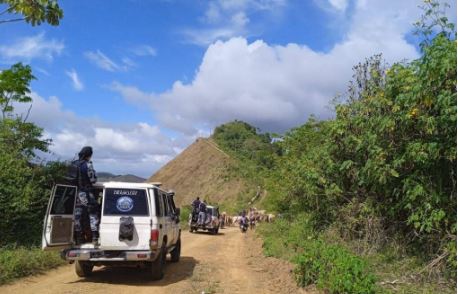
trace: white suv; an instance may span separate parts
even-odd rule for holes
[[[169,193],[161,189],[159,184],[140,183],[106,182],[108,183],[95,183],[93,193],[101,197],[100,213],[99,244],[95,245],[89,243],[78,245],[74,244],[74,219],[75,197],[78,193],[76,186],[56,184],[52,191],[44,221],[42,244],[43,250],[62,250],[62,258],[70,262],[74,262],[77,275],[81,277],[89,276],[94,266],[132,265],[140,263],[150,269],[150,276],[154,281],[163,278],[166,256],[170,252],[172,262],[178,262],[180,258],[181,246],[181,230],[179,224],[179,208],[176,208],[173,198],[174,193]]]

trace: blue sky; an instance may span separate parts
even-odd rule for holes
[[[0,67],[21,61],[32,65],[37,80],[32,83],[34,99],[31,120],[44,127],[46,136],[53,139],[53,158],[70,159],[85,143],[95,147],[94,161],[99,170],[148,176],[200,136],[208,136],[216,125],[234,119],[243,119],[267,131],[281,132],[304,122],[312,113],[322,118],[333,116],[327,102],[343,91],[351,76],[351,66],[375,53],[383,53],[388,63],[417,58],[420,54],[411,34],[413,22],[419,18],[421,12],[417,7],[422,1],[316,0],[217,0],[211,1],[161,0],[97,1],[59,1],[65,15],[58,27],[44,25],[33,27],[22,22],[0,25]],[[456,22],[456,2],[446,14]],[[17,106],[17,112],[24,111],[27,107]]]

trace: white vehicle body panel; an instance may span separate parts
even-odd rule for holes
[[[44,224],[42,239],[42,248],[48,250],[65,249],[64,256],[66,260],[77,260],[102,261],[106,262],[123,260],[142,261],[156,258],[158,249],[164,245],[169,253],[174,248],[181,232],[176,209],[173,200],[173,196],[155,185],[146,183],[107,182],[108,183],[97,183],[93,186],[103,190],[99,231],[100,238],[98,247],[87,243],[79,246],[73,245],[74,215],[74,199],[71,206],[68,201],[57,201],[59,196],[55,192],[70,191],[77,193],[76,187],[65,185],[56,185],[53,190],[49,202]],[[112,209],[115,202],[117,209],[122,208],[123,202],[118,206],[120,199],[106,195],[107,191],[113,191],[117,189],[124,190],[142,190],[146,198],[146,212],[142,215],[131,215],[124,210],[122,214],[117,214],[105,209],[109,197],[112,205],[107,207]],[[120,227],[120,219],[124,216],[133,218],[134,231],[132,240],[120,239],[119,233]],[[158,241],[157,248],[152,248],[150,242],[152,230],[158,230]],[[112,258],[104,254],[105,251],[118,251],[123,254]],[[67,204],[66,210],[58,209],[58,204]],[[136,195],[127,195],[134,201]],[[59,215],[53,212],[66,212]],[[53,231],[61,233],[56,235]],[[72,256],[67,256],[70,251]],[[162,242],[166,239],[166,244]],[[60,231],[57,226],[61,227]]]

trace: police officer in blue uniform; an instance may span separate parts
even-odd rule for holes
[[[99,234],[98,225],[99,227],[99,220],[98,215],[99,205],[93,193],[93,184],[97,182],[97,177],[91,159],[93,152],[91,146],[84,146],[78,154],[79,159],[78,166],[78,196],[76,200],[75,213],[75,221],[76,243],[81,244],[84,242],[82,218],[85,216],[89,215],[89,220],[91,231],[92,242],[96,245],[98,244]]]

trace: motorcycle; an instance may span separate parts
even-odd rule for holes
[[[247,221],[241,221],[240,224],[240,229],[242,233],[246,233],[247,229],[248,229],[248,225]]]

